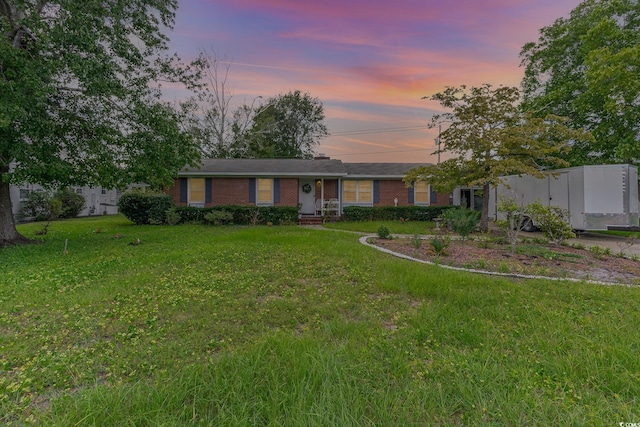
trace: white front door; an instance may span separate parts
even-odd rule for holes
[[[301,204],[301,214],[315,214],[315,189],[314,180],[299,179],[299,201]]]

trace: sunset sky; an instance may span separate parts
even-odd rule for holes
[[[296,90],[308,93],[322,102],[331,136],[322,140],[317,151],[347,162],[435,162],[434,143],[437,130],[425,127],[440,105],[420,98],[443,90],[447,86],[471,86],[484,84],[519,86],[523,73],[518,54],[525,43],[537,40],[539,29],[570,13],[580,0],[465,0],[330,0],[318,1],[294,0],[180,0],[171,46],[185,60],[195,57],[200,50],[206,49],[228,59],[231,65],[227,82],[236,102],[249,104],[259,96],[266,98]]]

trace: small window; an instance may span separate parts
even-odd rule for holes
[[[430,201],[430,191],[429,184],[424,181],[419,181],[414,184],[414,203],[417,205],[429,205]]]
[[[262,205],[273,205],[273,179],[257,179],[257,204]]]
[[[82,195],[83,193],[83,189],[81,187],[77,187],[75,190],[76,193]]]
[[[101,189],[101,193],[102,195],[106,195],[107,194],[107,190],[105,189]]]
[[[371,204],[373,201],[373,181],[369,180],[345,180],[343,183],[343,199],[344,203],[350,203],[355,204],[359,203],[366,204]]]
[[[28,189],[20,189],[20,200],[24,200],[28,199],[30,192],[30,190]]]
[[[205,178],[189,178],[189,206],[200,206],[204,207],[205,199]]]

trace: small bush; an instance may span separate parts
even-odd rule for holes
[[[528,208],[541,231],[544,232],[551,242],[558,246],[562,245],[565,239],[575,237],[569,222],[569,214],[568,210],[555,206],[543,206],[539,201],[529,205]]]
[[[182,219],[180,213],[175,209],[177,208],[173,207],[169,209],[168,209],[166,213],[166,223],[169,225],[175,225],[180,223]]]
[[[43,221],[50,220],[54,215],[53,199],[49,193],[41,190],[34,190],[29,193],[26,201],[22,205],[20,216],[23,218],[32,218],[36,221]]]
[[[477,228],[480,221],[480,212],[464,208],[460,208],[456,209],[451,209],[446,211],[443,215],[443,217],[447,222],[450,228],[464,239]]]
[[[416,249],[419,249],[422,245],[422,240],[420,236],[416,233],[411,238],[411,242],[412,246]]]
[[[298,216],[298,208],[295,206],[268,206],[264,207],[233,205],[227,205],[223,206],[219,206],[203,208],[184,206],[179,206],[175,208],[176,213],[180,215],[182,223],[205,222],[205,216],[211,212],[222,211],[226,211],[231,213],[233,217],[232,223],[241,225],[254,224],[263,224],[286,225],[297,224]]]
[[[368,206],[345,206],[343,209],[343,219],[346,221],[367,221],[378,220],[382,221],[393,220],[416,221],[431,221],[435,218],[441,217],[443,213],[451,209],[455,209],[458,207],[450,206],[378,206],[374,207]]]
[[[60,188],[53,197],[61,201],[61,211],[59,216],[62,218],[76,218],[86,206],[86,200],[82,195],[77,193],[70,187]]]
[[[167,216],[167,211],[173,207],[173,201],[170,195],[163,193],[148,192],[143,190],[133,190],[122,195],[118,203],[118,207],[121,213],[130,220],[137,224],[162,224],[166,223]]]
[[[233,223],[233,215],[231,212],[224,210],[218,210],[207,213],[204,217],[204,223],[212,225],[225,225]]]
[[[387,226],[381,225],[378,229],[377,233],[379,238],[384,239],[391,239],[391,235],[390,231]]]
[[[430,239],[429,241],[436,255],[447,255],[446,249],[450,246],[450,236],[438,236]]]

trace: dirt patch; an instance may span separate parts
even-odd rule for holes
[[[429,239],[424,239],[418,249],[414,239],[406,237],[389,240],[371,238],[370,243],[405,255],[443,265],[479,270],[504,273],[543,276],[557,278],[569,278],[617,283],[632,285],[640,285],[640,261],[619,256],[615,252],[604,249],[593,250],[564,246],[557,247],[549,244],[526,242],[518,244],[516,253],[511,253],[509,245],[499,239],[483,240],[464,240],[452,239],[441,255],[436,253]]]

